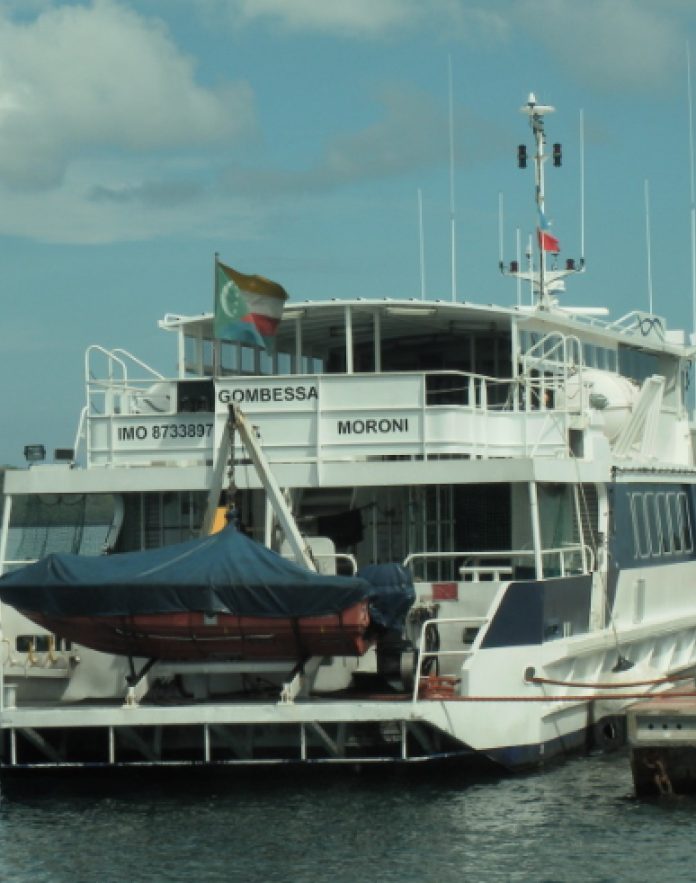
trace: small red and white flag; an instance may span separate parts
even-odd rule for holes
[[[549,230],[549,223],[546,219],[544,213],[539,209],[539,226],[537,231],[538,235],[539,246],[542,251],[547,251],[556,254],[560,253],[560,245],[559,241]]]

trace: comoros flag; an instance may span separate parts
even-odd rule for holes
[[[278,325],[282,316],[284,304],[288,297],[287,293],[282,286],[261,276],[243,274],[216,260],[214,332],[216,338],[261,346],[272,349]]]

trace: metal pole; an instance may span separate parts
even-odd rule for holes
[[[450,215],[451,237],[451,299],[454,303],[457,299],[456,276],[456,238],[455,205],[454,170],[454,125],[453,92],[452,61],[451,56],[448,56],[449,92],[449,131],[450,175]]]

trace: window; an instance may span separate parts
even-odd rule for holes
[[[677,507],[679,518],[679,531],[681,536],[683,551],[690,552],[693,550],[693,544],[691,522],[687,495],[683,491],[677,495]]]
[[[651,552],[651,547],[650,534],[645,504],[644,495],[640,493],[633,493],[630,500],[632,520],[634,535],[634,545],[635,557],[640,558],[645,558],[650,556]]]
[[[691,553],[694,548],[693,533],[688,494],[684,492],[670,491],[661,491],[656,493],[650,491],[630,493],[630,507],[634,541],[634,557],[639,558],[658,557]]]
[[[661,540],[661,548],[663,554],[672,554],[673,550],[671,540],[671,532],[672,534],[671,522],[665,493],[661,492],[655,495],[656,512],[656,516],[659,521]]]
[[[672,550],[676,553],[680,553],[684,551],[683,534],[680,524],[680,515],[678,505],[677,495],[673,493],[669,493],[667,497],[669,516],[670,514]]]

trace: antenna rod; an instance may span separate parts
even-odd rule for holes
[[[521,261],[521,232],[519,226],[516,230],[516,256],[518,264],[518,268],[522,266]],[[517,307],[521,306],[521,290],[522,278],[520,274],[518,274],[516,280]]]
[[[503,240],[504,218],[504,198],[501,190],[498,197],[498,219],[499,251],[499,265],[502,269],[504,262],[504,249]]]
[[[691,239],[692,300],[692,324],[694,336],[696,333],[696,181],[695,176],[693,103],[690,44],[688,39],[686,44],[687,64],[687,84],[688,106],[689,134],[690,193]]]
[[[649,305],[649,311],[652,316],[653,313],[653,293],[652,274],[651,251],[650,218],[649,193],[649,182],[645,178],[644,185],[645,211],[646,227],[647,274],[648,289]]]
[[[581,232],[580,255],[581,263],[584,264],[585,256],[585,143],[584,120],[584,112],[581,108],[580,113],[580,222]]]
[[[454,167],[454,126],[453,93],[452,58],[450,53],[448,60],[449,104],[449,138],[450,182],[450,215],[451,237],[451,299],[454,303],[457,297],[456,284],[456,245],[455,212]]]
[[[421,301],[426,299],[426,287],[425,264],[424,241],[423,211],[422,198],[422,191],[419,187],[417,192],[418,202],[419,236],[420,270]]]

